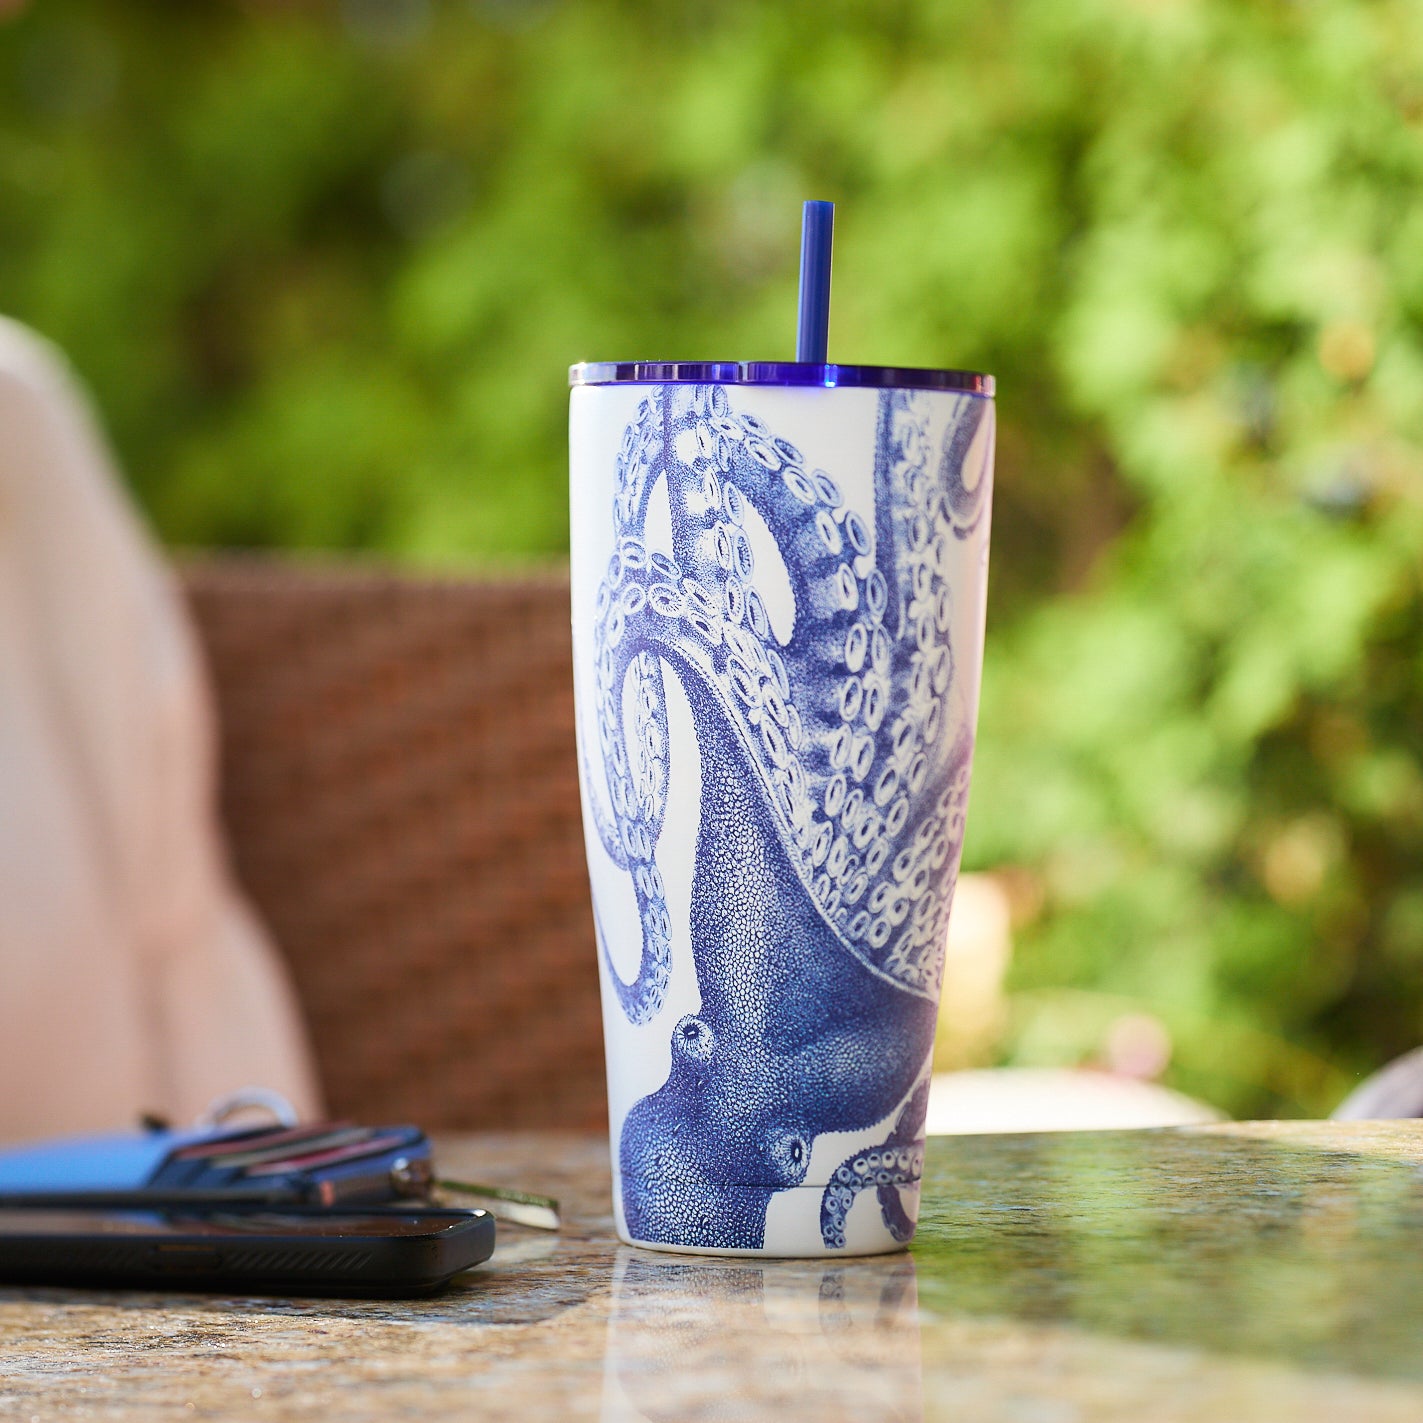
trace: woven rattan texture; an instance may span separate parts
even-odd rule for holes
[[[286,955],[306,1013],[331,1110],[365,1120],[413,1120],[426,1127],[599,1126],[607,1120],[592,918],[580,826],[574,744],[567,578],[556,575],[516,581],[454,582],[272,565],[219,562],[189,567],[183,575],[211,667],[222,725],[223,811],[239,876]]]

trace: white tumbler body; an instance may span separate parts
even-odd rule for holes
[[[962,845],[981,666],[994,442],[993,398],[967,390],[628,380],[574,386],[570,420],[572,613],[579,759],[603,998],[617,1227],[625,1242],[669,1250],[786,1256],[867,1254],[903,1248],[917,1217],[928,1087],[949,912]]]

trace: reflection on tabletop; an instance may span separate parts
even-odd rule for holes
[[[698,1423],[702,1420],[752,1420],[781,1416],[855,1419],[859,1423],[918,1423],[923,1417],[917,1283],[913,1258],[902,1255],[842,1262],[756,1261],[654,1255],[624,1247],[616,1254],[604,1373],[602,1423]]]
[[[934,1143],[927,1159],[920,1227],[914,1246],[921,1304],[927,1316],[1014,1320],[1031,1327],[1066,1326],[1103,1338],[1183,1347],[1218,1360],[1235,1357],[1419,1383],[1423,1370],[1417,1345],[1423,1302],[1417,1263],[1423,1246],[1423,1133],[1417,1123],[1254,1122],[1154,1131],[958,1138]]]

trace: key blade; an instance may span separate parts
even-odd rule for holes
[[[437,1176],[434,1184],[443,1192],[454,1194],[478,1203],[497,1219],[541,1230],[556,1231],[561,1229],[560,1206],[556,1199],[511,1189]]]

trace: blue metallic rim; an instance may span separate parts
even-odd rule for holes
[[[887,388],[953,391],[991,397],[996,393],[993,375],[958,370],[780,362],[582,362],[569,367],[570,386],[622,384],[694,383],[842,388]]]

